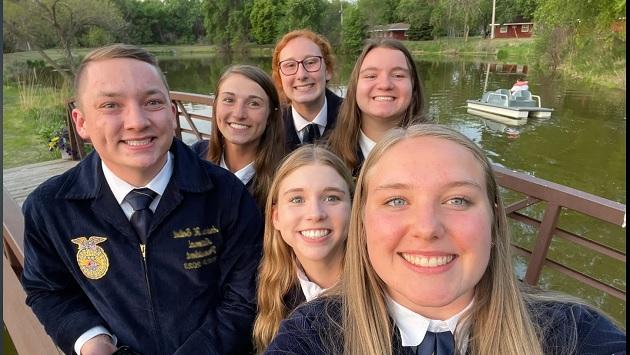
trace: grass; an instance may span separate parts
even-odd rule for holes
[[[530,61],[533,54],[533,38],[515,40],[513,39],[495,39],[491,40],[478,37],[469,37],[467,41],[462,38],[443,38],[431,41],[405,41],[404,43],[414,55],[453,55],[466,57],[469,56],[489,56],[504,61],[526,63]]]
[[[28,84],[22,86],[24,93],[16,86],[3,86],[3,169],[15,167],[32,163],[41,162],[59,158],[61,153],[55,152],[49,152],[47,148],[47,141],[45,134],[59,128],[63,123],[63,107],[60,98],[64,95],[62,90],[50,88],[42,88]]]

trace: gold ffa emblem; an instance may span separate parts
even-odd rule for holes
[[[80,269],[87,278],[96,280],[104,276],[108,270],[109,266],[109,260],[103,249],[96,244],[102,243],[108,239],[104,237],[91,236],[91,238],[81,237],[70,240],[74,243],[78,245],[77,260]]]

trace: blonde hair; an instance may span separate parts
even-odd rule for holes
[[[307,29],[299,29],[286,33],[277,43],[274,49],[272,57],[272,78],[280,97],[281,102],[284,104],[290,104],[290,100],[287,98],[283,88],[279,68],[279,54],[290,41],[296,38],[303,37],[312,41],[318,46],[322,54],[325,64],[326,70],[330,73],[331,77],[334,75],[335,65],[336,60],[335,59],[330,42],[323,36]]]
[[[257,296],[258,312],[254,326],[253,336],[255,347],[259,353],[263,352],[277,332],[281,321],[291,311],[284,302],[284,298],[292,287],[299,287],[299,282],[296,275],[297,261],[294,251],[282,238],[279,231],[274,228],[272,220],[272,211],[277,202],[280,184],[289,174],[302,167],[314,164],[321,164],[333,168],[343,179],[348,186],[348,190],[352,195],[354,188],[353,178],[350,172],[339,158],[324,147],[315,145],[304,145],[294,151],[285,158],[278,169],[271,185],[265,206],[265,228],[263,240],[263,255],[259,268]]]
[[[363,355],[367,354],[380,355],[392,353],[392,336],[393,328],[385,303],[386,296],[384,284],[371,265],[368,255],[363,218],[370,173],[376,164],[391,147],[404,140],[420,137],[434,137],[451,141],[467,149],[482,167],[485,175],[488,201],[493,208],[492,243],[488,267],[475,289],[475,303],[459,322],[455,335],[458,349],[463,341],[468,341],[468,351],[472,354],[543,354],[537,329],[532,322],[517,280],[513,272],[507,221],[491,165],[480,148],[463,135],[450,129],[431,124],[422,124],[390,130],[375,146],[365,162],[358,179],[352,209],[343,275],[339,290],[343,306],[344,354]],[[468,339],[462,339],[461,329],[468,329]]]
[[[93,50],[86,55],[81,62],[76,72],[73,84],[73,89],[75,93],[75,100],[77,104],[80,104],[80,97],[81,85],[85,71],[89,63],[111,59],[123,58],[138,60],[149,64],[155,68],[165,86],[167,94],[169,93],[169,87],[163,72],[159,67],[157,58],[152,54],[143,48],[133,45],[118,43],[97,48]]]

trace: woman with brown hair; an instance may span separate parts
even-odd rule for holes
[[[203,140],[194,144],[192,148],[202,157],[232,172],[243,182],[262,208],[277,165],[283,157],[285,152],[284,146],[276,143],[284,141],[284,130],[280,114],[279,97],[271,79],[264,71],[257,67],[249,65],[234,65],[224,71],[217,83],[213,108],[211,137],[209,141]]]
[[[528,289],[516,279],[512,265],[511,246],[505,212],[491,165],[481,149],[460,133],[431,123],[390,130],[376,145],[366,160],[358,179],[352,210],[343,275],[339,285],[326,296],[297,309],[281,326],[267,353],[373,355],[396,354],[511,354],[604,354],[625,353],[626,337],[608,318],[582,303],[566,296]]]
[[[404,127],[412,123],[427,122],[426,109],[425,96],[420,77],[414,61],[408,49],[399,41],[386,39],[384,40],[372,41],[365,45],[355,64],[348,84],[346,97],[340,109],[338,127],[332,133],[328,141],[331,148],[353,171],[353,175],[358,175],[361,164],[375,143],[390,129],[396,127]]]
[[[281,320],[300,304],[318,297],[322,291],[331,287],[337,282],[342,270],[352,194],[354,189],[352,176],[341,160],[325,148],[309,144],[299,148],[289,155],[280,166],[272,184],[265,208],[265,228],[263,244],[263,257],[259,267],[258,288],[258,313],[254,328],[254,342],[258,352],[264,351],[278,329]]]

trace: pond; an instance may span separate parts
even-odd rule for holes
[[[497,65],[483,60],[465,60],[444,58],[428,60],[415,58],[423,81],[430,114],[435,121],[460,131],[481,146],[493,162],[505,167],[626,204],[626,110],[625,91],[593,87],[581,82],[547,77],[526,66]],[[525,72],[531,92],[542,98],[542,106],[554,108],[553,117],[546,119],[531,119],[523,126],[507,129],[506,125],[467,113],[466,100],[479,98],[484,91],[510,87]],[[160,65],[166,74],[171,90],[207,94],[211,94],[222,71],[232,63],[258,65],[270,74],[271,58],[223,57],[196,56],[192,57],[160,57]],[[552,243],[549,255],[625,291],[626,285],[625,264],[590,253],[560,240]],[[617,319],[625,326],[625,303],[545,268],[541,281],[541,285],[585,298]],[[625,231],[572,214],[564,213],[560,218],[560,226],[626,252]],[[339,58],[337,74],[330,82],[330,86],[345,85],[352,69],[354,58]],[[513,223],[512,228],[518,245],[531,246],[536,232],[525,226]],[[516,258],[515,264],[519,277],[524,275],[526,261]],[[528,211],[535,215],[540,213],[535,207]]]

